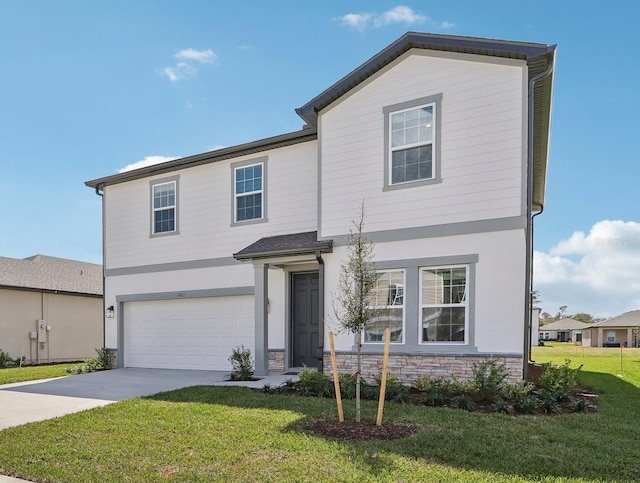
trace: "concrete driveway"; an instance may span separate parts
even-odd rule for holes
[[[146,369],[125,368],[59,378],[4,385],[0,385],[0,430],[9,427],[49,419],[135,397],[148,395],[195,385],[216,385],[223,381],[228,373],[213,371]]]

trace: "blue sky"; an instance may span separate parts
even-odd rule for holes
[[[635,144],[640,133],[637,90],[640,56],[634,51],[640,40],[636,21],[640,8],[631,2],[485,1],[331,2],[259,1],[210,2],[200,1],[45,1],[1,0],[0,5],[0,155],[0,216],[2,220],[0,256],[23,258],[37,253],[101,263],[100,200],[83,181],[108,175],[137,162],[185,156],[299,129],[303,122],[293,111],[409,30],[558,44],[552,136],[545,212],[536,219],[536,287],[541,292],[544,310],[555,313],[559,305],[569,305],[569,311],[609,316],[640,307],[640,233],[638,191],[640,164]]]

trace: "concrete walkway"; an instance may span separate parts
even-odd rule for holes
[[[261,389],[266,383],[274,387],[280,385],[288,378],[298,379],[296,376],[274,375],[267,376],[257,381],[239,382],[225,381],[226,372],[212,371],[126,368],[57,378],[4,385],[0,385],[0,430],[9,427],[49,419],[131,398],[150,395],[196,385],[241,385]]]

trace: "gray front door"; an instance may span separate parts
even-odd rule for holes
[[[305,365],[309,367],[318,367],[318,360],[320,356],[319,341],[319,272],[294,273],[291,276],[291,329],[291,367],[301,367]]]

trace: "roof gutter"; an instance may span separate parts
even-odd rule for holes
[[[553,60],[544,71],[529,80],[528,89],[528,123],[527,146],[527,195],[526,216],[527,220],[526,229],[526,237],[525,286],[524,323],[523,358],[523,379],[526,380],[528,375],[528,366],[530,358],[531,347],[532,314],[531,303],[533,276],[533,217],[542,213],[544,208],[542,205],[539,212],[534,215],[531,214],[533,207],[533,187],[534,165],[534,91],[536,82],[550,75],[554,71],[555,55]]]

